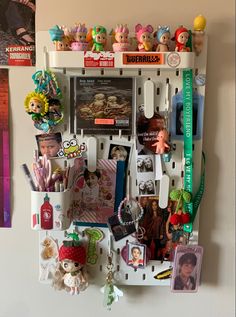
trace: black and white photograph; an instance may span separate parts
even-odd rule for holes
[[[108,227],[112,234],[116,242],[130,235],[135,232],[136,232],[136,229],[134,223],[133,223],[129,225],[124,225],[120,224],[117,213],[108,218]],[[124,221],[132,221],[132,217],[130,214],[126,213],[124,213],[123,218]]]
[[[143,196],[156,195],[156,193],[155,182],[153,178],[149,178],[145,179],[145,178],[138,181],[138,194],[139,196]]]
[[[137,173],[141,173],[154,172],[154,159],[153,155],[140,155],[138,156],[137,157],[136,163],[137,165]]]

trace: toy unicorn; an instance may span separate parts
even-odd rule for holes
[[[153,27],[151,25],[143,26],[141,24],[137,24],[135,27],[136,38],[137,38],[139,44],[138,45],[138,50],[142,52],[149,51],[153,50],[152,49],[151,35],[153,31]]]

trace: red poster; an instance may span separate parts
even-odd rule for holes
[[[35,65],[35,0],[24,1],[18,0],[0,0],[0,65],[21,66],[31,66]]]

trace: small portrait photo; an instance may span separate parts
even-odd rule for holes
[[[174,261],[172,281],[171,287],[172,291],[181,292],[196,292],[198,288],[200,277],[202,257],[203,252],[203,248],[199,246],[177,246]]]
[[[181,140],[183,140],[184,134],[184,122],[183,99],[183,95],[181,90],[180,92],[173,96],[172,103],[172,108],[170,124],[170,130],[172,139]],[[192,115],[193,119],[192,130],[193,139],[196,140],[201,139],[202,135],[203,117],[204,104],[204,100],[203,96],[197,93],[193,93],[193,102]]]
[[[115,241],[118,241],[132,234],[137,231],[136,230],[135,226],[133,223],[129,225],[124,225],[120,224],[117,214],[115,214],[108,218],[108,227],[111,232],[113,236]],[[125,214],[124,217],[124,221],[132,221],[132,219],[131,215],[127,214]]]
[[[58,152],[61,150],[62,146],[62,137],[60,132],[55,133],[43,134],[42,134],[34,136],[36,137],[37,146],[38,146],[39,155],[42,156],[45,154],[46,154],[48,158],[53,157],[58,157]]]
[[[127,264],[132,267],[137,269],[138,268],[143,268],[145,267],[146,257],[146,246],[142,244],[137,244],[129,242],[127,243],[128,247],[128,262]]]
[[[155,182],[153,178],[148,178],[146,179],[142,179],[138,180],[138,195],[141,196],[155,195],[156,193]]]
[[[108,159],[112,159],[118,161],[125,161],[126,165],[130,162],[129,161],[131,153],[131,146],[130,144],[126,144],[120,143],[122,144],[116,143],[110,143],[109,146]]]
[[[140,173],[150,172],[154,172],[154,166],[153,159],[154,159],[152,155],[139,155],[137,158],[137,172]]]

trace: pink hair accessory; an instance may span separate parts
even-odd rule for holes
[[[129,34],[129,30],[126,23],[125,25],[122,24],[117,24],[116,28],[115,29],[115,33],[124,33]]]
[[[145,32],[147,32],[152,33],[153,31],[153,27],[151,25],[143,26],[141,24],[137,24],[135,27],[135,31],[137,39],[139,40],[140,36]]]

